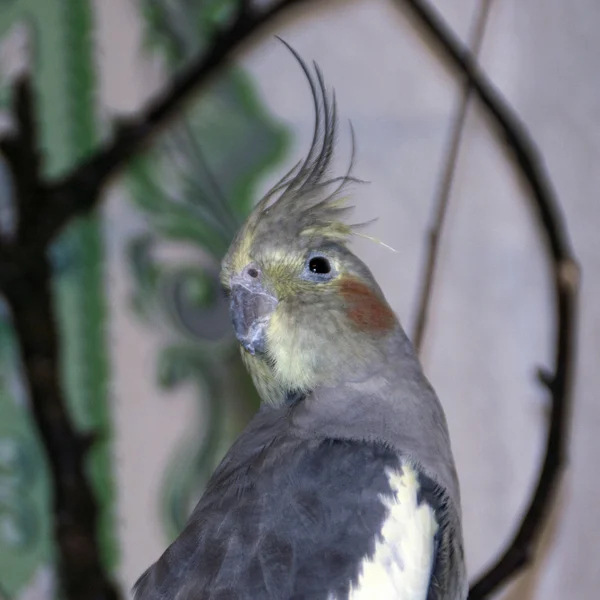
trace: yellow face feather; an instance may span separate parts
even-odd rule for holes
[[[343,246],[328,245],[325,250],[315,247],[308,252],[308,256],[317,255],[328,259],[333,275],[329,280],[317,282],[305,279],[307,253],[281,249],[261,251],[257,249],[251,257],[251,263],[261,270],[261,285],[279,300],[266,325],[266,350],[264,354],[253,355],[242,349],[244,361],[262,398],[269,403],[281,403],[289,392],[307,392],[321,385],[331,385],[359,374],[362,366],[370,363],[378,356],[383,359],[382,341],[395,330],[398,323],[394,314],[366,266]]]

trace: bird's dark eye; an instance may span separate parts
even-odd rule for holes
[[[308,267],[311,272],[317,274],[328,274],[331,270],[331,266],[329,260],[324,257],[320,256],[315,256],[310,259]]]
[[[337,276],[336,264],[328,258],[325,254],[320,251],[313,251],[306,257],[301,278],[317,283],[321,283],[329,281]]]

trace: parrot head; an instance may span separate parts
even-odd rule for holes
[[[311,87],[315,110],[315,124],[313,140],[306,158],[272,188],[257,205],[233,241],[222,263],[221,282],[229,299],[232,324],[241,349],[243,359],[263,400],[271,404],[278,404],[323,385],[334,385],[339,382],[357,380],[366,369],[385,358],[386,342],[399,327],[398,321],[369,269],[348,247],[351,236],[360,225],[350,225],[344,220],[351,209],[344,194],[349,183],[358,181],[350,175],[352,165],[345,176],[329,178],[329,169],[335,144],[337,123],[335,96],[329,97],[321,72],[315,63],[315,76],[294,50],[288,46],[302,67]]]

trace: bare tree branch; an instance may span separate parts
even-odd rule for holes
[[[41,160],[38,152],[33,94],[26,75],[16,85],[13,104],[17,130],[0,143],[13,177],[18,218],[17,236],[3,240],[0,287],[11,313],[13,327],[19,344],[18,349],[28,391],[31,411],[45,449],[51,475],[54,536],[59,558],[59,568],[65,593],[70,600],[98,599],[115,600],[119,597],[116,587],[103,571],[97,539],[98,504],[86,472],[85,456],[92,439],[77,432],[68,411],[61,384],[59,338],[55,318],[54,294],[52,288],[52,270],[47,253],[29,252],[35,230],[28,228],[29,221],[47,210],[41,178]]]
[[[17,129],[0,141],[0,150],[4,156],[11,171],[14,187],[14,194],[18,201],[18,218],[16,238],[22,242],[24,235],[24,224],[33,217],[38,208],[40,197],[39,183],[35,177],[31,177],[32,172],[39,173],[41,160],[38,150],[36,119],[33,103],[33,93],[28,76],[24,74],[16,83],[13,92],[13,108]],[[4,244],[5,240],[0,239],[0,245]]]
[[[229,55],[263,26],[270,22],[281,13],[295,5],[306,4],[315,0],[276,0],[265,10],[251,9],[249,5],[239,11],[231,27],[216,33],[207,50],[194,60],[156,97],[142,113],[128,122],[122,122],[113,139],[107,143],[72,171],[48,188],[51,208],[44,216],[44,222],[37,228],[36,235],[39,244],[46,245],[74,215],[85,213],[97,205],[99,195],[108,179],[122,169],[134,155],[141,151],[169,120],[181,110],[194,92],[212,76]]]
[[[20,275],[5,291],[5,297],[11,309],[13,327],[20,344],[20,357],[29,392],[31,410],[45,448],[51,475],[54,520],[53,527],[59,558],[59,568],[63,587],[67,598],[81,600],[92,598],[116,600],[119,596],[116,586],[103,571],[97,539],[99,507],[86,472],[85,458],[92,439],[77,433],[66,407],[60,377],[59,335],[56,328],[51,266],[48,260],[37,260],[33,263],[20,263]]]
[[[531,192],[528,197],[537,216],[544,236],[554,279],[556,310],[554,370],[539,377],[551,394],[552,405],[544,459],[539,472],[537,483],[517,531],[495,564],[472,585],[469,596],[470,600],[485,598],[525,567],[531,558],[554,501],[561,474],[565,463],[571,412],[571,386],[574,369],[574,356],[577,322],[576,316],[579,281],[579,269],[574,257],[559,203],[538,150],[527,130],[511,108],[482,71],[470,52],[433,7],[424,0],[395,0],[399,8],[405,8],[438,46],[453,68],[470,81],[473,91],[490,118],[503,142],[506,150],[520,170]]]
[[[427,321],[439,253],[440,240],[449,202],[460,146],[472,93],[471,82],[467,79],[464,84],[461,96],[450,126],[447,148],[444,158],[443,166],[436,190],[436,196],[434,200],[433,218],[427,237],[427,244],[425,263],[422,280],[419,285],[419,299],[417,303],[417,313],[412,341],[418,353],[421,352]],[[474,57],[478,56],[483,38],[492,0],[482,0],[475,9],[474,24],[473,31],[469,45]]]

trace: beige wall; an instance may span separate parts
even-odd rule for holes
[[[479,573],[510,534],[526,497],[541,453],[547,397],[533,378],[537,364],[550,364],[551,314],[548,273],[534,224],[520,185],[478,112],[470,114],[444,236],[430,327],[423,359],[425,367],[446,408],[462,486],[467,559],[471,576]],[[600,4],[595,0],[495,0],[482,53],[483,66],[526,121],[539,144],[562,201],[576,252],[583,266],[579,359],[570,465],[542,555],[505,597],[545,599],[596,598],[600,582],[596,548],[600,527],[598,462],[600,415],[600,309],[600,214],[598,162],[600,155],[600,88],[597,60],[600,55]],[[457,85],[412,26],[387,0],[326,1],[313,13],[299,13],[273,27],[306,58],[317,60],[337,94],[341,117],[353,119],[358,145],[356,174],[373,183],[357,190],[358,218],[380,217],[369,233],[398,249],[396,254],[364,240],[356,245],[382,284],[385,292],[410,333],[416,296],[416,280],[448,123],[457,100]],[[114,187],[105,209],[109,247],[110,304],[121,523],[124,536],[122,579],[129,586],[166,545],[157,522],[156,490],[170,450],[194,408],[191,390],[161,397],[153,383],[157,342],[151,331],[128,313],[129,284],[123,258],[123,242],[144,223],[128,205],[124,194]],[[140,61],[140,26],[132,2],[97,0],[103,101],[108,113],[133,110],[160,82],[160,69]],[[258,83],[263,102],[296,134],[291,154],[281,168],[284,172],[307,149],[312,127],[311,105],[303,76],[287,52],[269,35],[238,58]],[[463,38],[467,34],[475,0],[448,0],[436,3]],[[339,158],[341,167],[348,156],[349,136],[342,130]]]

